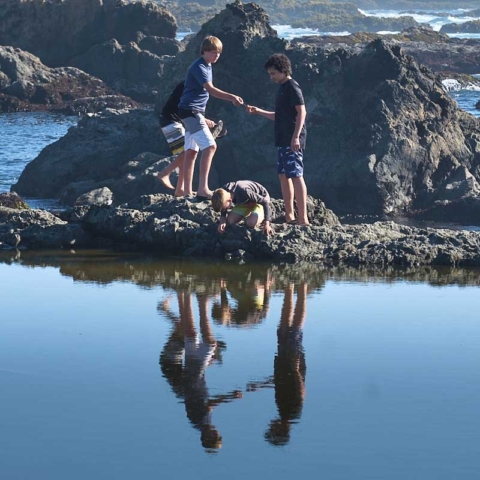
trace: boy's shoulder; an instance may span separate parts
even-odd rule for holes
[[[287,89],[288,88],[300,89],[301,91],[301,88],[299,84],[294,78],[290,78],[282,85],[285,85]]]

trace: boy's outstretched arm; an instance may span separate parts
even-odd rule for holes
[[[243,99],[240,97],[221,90],[216,87],[210,82],[207,82],[202,85],[208,92],[212,96],[223,100],[232,102],[234,105],[239,106],[244,104]]]
[[[274,121],[275,119],[275,112],[271,111],[267,111],[254,106],[246,105],[247,112],[250,114],[255,114],[260,115],[270,120]]]
[[[301,148],[300,143],[299,136],[305,122],[306,114],[306,110],[305,105],[296,105],[295,108],[297,112],[295,127],[294,134],[293,132],[291,143],[291,147],[292,151],[297,151]]]

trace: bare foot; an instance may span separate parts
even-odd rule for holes
[[[196,196],[202,198],[210,199],[212,197],[213,193],[212,191],[197,191]]]
[[[174,190],[175,188],[170,181],[170,179],[168,175],[163,176],[162,177],[160,173],[157,174],[157,178],[166,188]]]

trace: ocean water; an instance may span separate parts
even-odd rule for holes
[[[12,184],[16,183],[25,166],[37,156],[43,148],[65,135],[70,127],[76,125],[79,117],[71,117],[46,113],[9,113],[0,115],[0,193],[9,191]],[[33,199],[28,201],[33,206],[37,205]]]
[[[458,17],[466,11],[461,9],[449,10],[443,10],[439,9],[429,14],[427,10],[422,10],[422,14],[408,14],[403,11],[397,10],[358,10],[365,15],[370,16],[392,18],[397,18],[400,16],[412,16],[418,23],[425,24],[429,24],[434,30],[439,31],[443,25],[450,23],[461,23],[473,20],[478,20],[480,17]],[[317,29],[305,28],[293,28],[289,25],[271,25],[277,32],[279,36],[288,40],[304,36],[319,35],[348,35],[352,32],[324,32]],[[480,34],[454,33],[448,36],[459,38],[480,38]],[[400,32],[392,31],[377,32],[380,34],[394,34]],[[439,16],[434,14],[437,13],[444,13],[446,16]]]
[[[364,270],[344,269],[323,270],[310,264],[299,267],[186,262],[104,252],[65,252],[0,253],[0,288],[2,303],[0,322],[0,382],[3,388],[0,415],[0,464],[3,479],[16,480],[200,478],[240,480],[246,478],[357,480],[472,480],[480,469],[480,418],[478,414],[480,371],[479,271],[455,269]]]

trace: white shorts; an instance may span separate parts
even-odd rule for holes
[[[204,115],[200,113],[194,113],[195,116],[191,116],[182,119],[186,130],[185,137],[185,150],[192,150],[196,151],[203,150],[211,146],[217,145],[210,130],[206,124]]]

